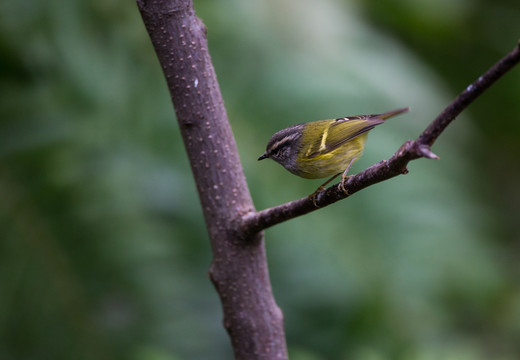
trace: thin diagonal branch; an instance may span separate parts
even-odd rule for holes
[[[466,108],[485,91],[507,72],[520,62],[520,42],[514,49],[464,90],[452,103],[448,105],[426,129],[419,136],[416,140],[406,141],[390,159],[382,161],[355,175],[349,177],[344,186],[346,193],[341,190],[337,184],[325,189],[316,196],[315,203],[311,198],[307,197],[292,201],[281,205],[256,212],[252,212],[241,217],[237,231],[247,234],[255,233],[277,224],[308,213],[329,205],[346,198],[363,189],[396,176],[408,173],[407,164],[414,159],[423,158],[439,158],[430,149],[436,140],[451,122]]]

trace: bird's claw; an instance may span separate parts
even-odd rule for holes
[[[351,176],[342,176],[341,181],[338,185],[339,190],[340,190],[347,195],[350,195],[348,191],[345,187],[345,184],[350,177]]]
[[[309,195],[309,197],[312,201],[315,207],[319,207],[317,203],[317,196],[321,191],[325,190],[325,187],[323,186],[319,186],[313,193]]]

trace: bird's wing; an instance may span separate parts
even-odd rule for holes
[[[329,123],[322,132],[322,136],[314,140],[306,153],[306,158],[312,158],[332,151],[336,149],[347,142],[372,129],[385,121],[382,119],[371,119],[364,116],[354,116],[352,117],[339,118]]]

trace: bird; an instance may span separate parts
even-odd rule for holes
[[[348,171],[354,162],[358,160],[362,155],[367,138],[368,132],[388,119],[395,116],[409,111],[409,107],[405,107],[379,114],[350,116],[333,119],[313,121],[294,125],[276,132],[267,143],[266,150],[257,160],[261,160],[269,158],[277,162],[290,172],[303,178],[310,179],[330,178],[317,189],[312,195],[324,189],[326,185],[342,173],[341,189],[346,192],[343,187]]]

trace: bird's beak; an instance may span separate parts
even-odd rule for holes
[[[258,160],[262,160],[268,158],[268,157],[267,153],[265,153],[261,155],[258,159]]]

